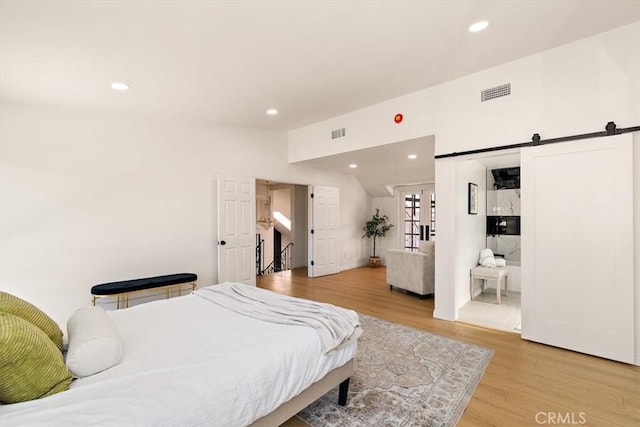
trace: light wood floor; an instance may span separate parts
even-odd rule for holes
[[[514,426],[559,425],[640,426],[640,368],[522,340],[518,334],[490,330],[432,318],[433,299],[423,300],[396,290],[390,291],[386,283],[385,268],[373,269],[365,267],[346,271],[336,275],[310,279],[306,277],[306,269],[299,269],[258,278],[258,286],[284,294],[335,304],[390,321],[493,349],[495,353],[474,395],[460,421],[459,426]]]

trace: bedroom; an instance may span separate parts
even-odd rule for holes
[[[439,88],[452,89],[445,102],[436,109],[427,93],[408,90],[360,105],[347,105],[310,121],[282,129],[272,123],[309,100],[312,71],[300,74],[297,103],[280,106],[280,118],[263,115],[269,104],[233,116],[233,97],[217,108],[221,125],[207,117],[192,117],[190,105],[198,105],[198,92],[209,98],[223,97],[210,88],[190,85],[191,80],[208,80],[206,70],[222,82],[230,77],[206,68],[205,60],[181,43],[173,44],[165,24],[171,11],[162,12],[140,32],[135,20],[145,13],[137,9],[100,18],[96,3],[91,5],[73,27],[54,11],[39,4],[26,2],[24,8],[3,0],[3,8],[15,7],[16,16],[3,9],[2,31],[1,190],[2,243],[0,249],[1,287],[44,307],[62,325],[73,310],[89,302],[88,288],[94,283],[182,271],[196,271],[202,283],[214,283],[217,277],[214,191],[217,174],[240,172],[275,181],[338,186],[341,190],[342,266],[363,265],[369,249],[360,237],[361,224],[375,206],[361,184],[349,174],[300,167],[289,162],[335,154],[337,149],[325,143],[326,130],[348,126],[351,132],[338,149],[354,150],[438,133],[439,154],[475,148],[471,140],[484,147],[528,140],[533,132],[544,130],[549,138],[598,130],[609,120],[616,120],[621,127],[638,126],[637,75],[627,74],[634,50],[612,51],[611,56],[626,58],[617,71],[606,65],[607,50],[601,52],[601,66],[607,71],[601,81],[596,67],[555,99],[575,113],[523,116],[515,109],[496,108],[495,119],[478,123],[456,89],[458,85],[484,88],[487,81],[498,84],[512,71],[538,84],[516,86],[530,96],[539,88],[551,93],[567,82],[566,74],[527,75],[528,62],[512,63]],[[126,62],[138,56],[145,56],[128,93],[116,93],[107,88],[112,79],[127,79]],[[445,195],[453,184],[444,176],[436,176],[440,213],[454,212]],[[146,50],[122,49],[129,42],[156,33],[160,42],[144,44]],[[258,92],[267,104],[276,94],[257,87],[239,87],[237,93]],[[564,48],[579,59],[579,65],[589,64],[590,55],[579,55],[588,45]],[[168,83],[154,75],[178,66],[180,78]],[[453,306],[435,307],[439,318],[455,319],[455,296]],[[270,63],[259,52],[261,45],[253,44],[249,50],[260,67]],[[622,47],[629,41],[624,28],[609,36]],[[157,105],[144,104],[145,112],[136,112],[134,107],[151,95],[159,97]],[[438,283],[460,282],[448,265]],[[405,113],[404,126],[396,126],[391,120],[399,110]],[[625,19],[628,24],[638,20],[637,9],[631,8]],[[253,128],[243,126],[249,115],[258,117]],[[618,15],[609,26],[598,33],[624,24]],[[538,99],[534,113],[552,107]],[[7,74],[14,63],[24,64],[27,68]],[[447,291],[441,291],[437,303],[448,304]],[[575,97],[592,84],[599,90]],[[625,28],[635,38],[638,22]],[[191,13],[177,14],[178,27]],[[606,35],[594,38],[593,44],[606,43]],[[534,62],[549,60],[544,54],[528,60]],[[246,70],[255,64],[245,58],[241,64]],[[170,60],[161,60],[163,48],[170,52]],[[312,37],[300,30],[299,36],[310,43]],[[407,97],[375,104],[412,91]],[[3,32],[11,30],[23,46]],[[110,40],[117,27],[122,39]],[[260,30],[259,18],[251,15],[251,21]],[[586,109],[595,100],[600,108]],[[83,13],[74,6],[67,13]],[[78,57],[88,59],[79,67]],[[418,123],[415,116],[427,117]]]

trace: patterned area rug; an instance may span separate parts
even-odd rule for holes
[[[493,354],[492,350],[454,340],[360,314],[364,333],[359,342],[355,373],[351,379],[347,406],[342,407],[337,404],[337,388],[300,413],[297,416],[313,427],[358,426],[374,427],[391,426],[397,427],[420,426],[454,426],[464,411]]]

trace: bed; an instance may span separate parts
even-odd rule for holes
[[[263,301],[238,302],[227,306],[220,302],[225,296],[214,292],[235,287],[250,290],[250,301],[264,295],[269,299],[307,302],[244,285],[224,284],[201,289],[190,295],[138,305],[127,309],[106,312],[117,328],[122,350],[119,363],[101,372],[74,380],[68,390],[40,399],[0,406],[1,426],[48,425],[83,426],[89,425],[238,426],[277,426],[339,384],[344,398],[351,374],[360,331],[358,325],[332,343],[326,342],[336,331],[321,331],[323,320],[310,327],[296,325],[299,320],[258,319],[251,317],[262,311]],[[349,319],[358,318],[354,312],[323,305],[339,311]],[[261,316],[274,316],[272,311]]]

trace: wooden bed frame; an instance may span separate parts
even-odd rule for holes
[[[268,427],[279,426],[318,399],[337,386],[340,385],[339,396],[339,404],[343,406],[346,404],[350,376],[354,373],[354,359],[352,359],[344,365],[333,370],[320,380],[313,384],[301,393],[283,404],[272,412],[260,418],[252,423],[250,427]]]

